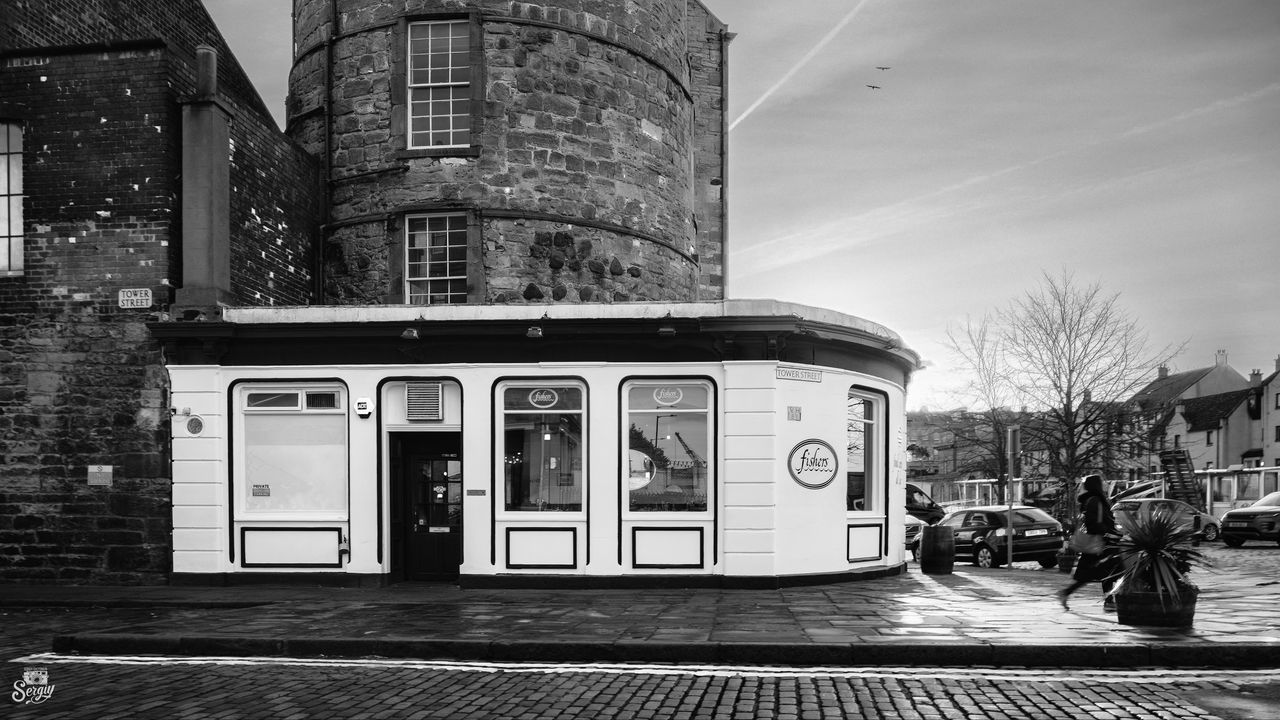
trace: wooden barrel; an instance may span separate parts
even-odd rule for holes
[[[922,528],[919,549],[919,563],[922,572],[928,574],[951,574],[953,570],[955,551],[954,531],[948,526],[929,525]]]

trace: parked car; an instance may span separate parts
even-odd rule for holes
[[[912,560],[919,561],[919,549],[922,530],[927,524],[926,522],[909,514],[905,518],[905,548],[910,554]]]
[[[1240,547],[1247,540],[1280,541],[1280,492],[1272,492],[1248,507],[1227,511],[1222,517],[1222,539],[1229,547]]]
[[[1008,535],[1007,517],[1009,512],[1009,506],[981,506],[958,510],[947,515],[939,524],[951,527],[955,534],[955,554],[957,558],[968,556],[975,565],[988,568],[997,567],[1006,561],[1008,552],[1006,542]],[[1044,568],[1057,566],[1056,555],[1062,545],[1063,532],[1060,523],[1042,509],[1021,505],[1013,506],[1013,561],[1035,560]]]
[[[906,510],[909,515],[916,517],[928,524],[934,524],[938,522],[945,516],[946,512],[940,505],[933,501],[931,497],[916,485],[909,483],[906,486]]]
[[[1187,503],[1171,499],[1157,498],[1129,498],[1115,501],[1112,507],[1118,523],[1123,527],[1137,518],[1148,516],[1153,512],[1160,510],[1170,513],[1185,527],[1194,528],[1198,518],[1199,526],[1198,537],[1211,542],[1217,540],[1220,534],[1220,524],[1218,519],[1210,514],[1202,512]]]

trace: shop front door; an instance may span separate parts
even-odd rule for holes
[[[401,484],[398,521],[402,552],[399,560],[401,575],[405,580],[457,579],[462,557],[462,463],[460,449],[460,435],[456,433],[431,433],[402,438],[400,458]]]

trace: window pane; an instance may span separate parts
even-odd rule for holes
[[[248,393],[246,407],[251,408],[284,408],[295,409],[299,407],[299,394],[295,392],[287,392],[283,393]]]
[[[847,448],[846,452],[847,474],[847,510],[873,510],[873,482],[876,478],[874,462],[876,442],[873,401],[850,393],[847,403]]]
[[[466,303],[466,287],[468,240],[467,219],[465,214],[410,217],[406,222],[406,279],[408,302],[414,304]],[[421,283],[429,278],[450,282]]]
[[[345,416],[333,414],[245,415],[245,477],[242,496],[242,510],[248,512],[345,512],[347,508],[347,465]]]
[[[584,486],[584,464],[581,421],[582,413],[542,413],[508,412],[504,414],[503,452],[505,496],[505,509],[511,511],[547,511],[576,512],[582,510],[582,490]]]

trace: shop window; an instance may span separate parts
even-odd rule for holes
[[[312,519],[345,519],[348,507],[348,446],[345,392],[340,386],[297,386],[281,387],[249,386],[240,389],[236,484],[236,511],[239,519],[294,518],[300,516]]]
[[[846,453],[847,511],[878,510],[875,489],[884,476],[882,466],[886,458],[880,457],[883,453],[883,402],[875,396],[864,394],[856,390],[850,390],[847,399],[847,448]]]
[[[477,242],[478,234],[468,213],[445,213],[447,214],[411,215],[405,217],[405,254],[404,291],[405,303],[413,305],[467,304],[473,283],[470,276],[475,264],[469,261],[472,246]]]
[[[0,121],[0,276],[22,274],[24,267],[23,242],[23,140],[22,128],[19,123]]]
[[[709,383],[700,381],[630,381],[623,388],[624,407],[623,416],[627,418],[626,436],[622,446],[626,448],[627,457],[622,467],[629,469],[624,484],[629,510],[636,512],[702,512],[708,509],[708,499],[715,465],[711,450],[713,433],[711,406],[712,388]]]
[[[1206,431],[1206,446],[1213,446],[1213,431]]]
[[[474,105],[473,87],[477,78],[473,78],[474,63],[472,53],[474,45],[472,24],[468,19],[409,23],[408,28],[407,78],[408,90],[408,149],[465,148],[471,144],[471,131]]]
[[[1280,473],[1269,472],[1263,474],[1262,490],[1261,495],[1264,496],[1276,491],[1280,482]],[[1275,465],[1280,467],[1280,458],[1276,458]]]
[[[578,512],[582,510],[586,477],[584,388],[580,383],[551,382],[547,383],[504,384],[500,390],[501,414],[501,439],[500,456],[504,481],[504,508],[509,511]]]

